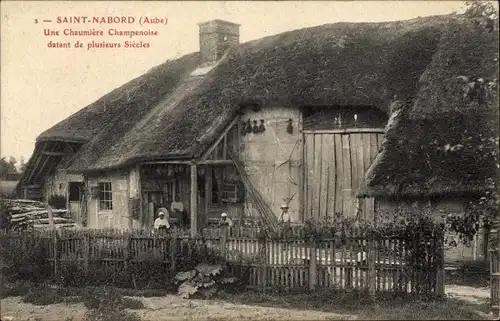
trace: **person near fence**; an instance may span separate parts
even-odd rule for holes
[[[168,212],[166,209],[162,208],[160,208],[158,212],[158,216],[155,221],[154,224],[154,229],[159,232],[162,231],[164,232],[170,228],[170,225],[168,219]]]
[[[189,219],[186,211],[185,210],[184,206],[180,199],[180,195],[176,195],[174,200],[171,204],[171,210],[175,217],[179,219],[180,224],[184,227],[188,228],[189,226]]]
[[[221,216],[220,221],[219,219],[218,227],[231,227],[233,226],[233,222],[232,222],[231,218],[228,217],[227,213],[222,213]]]
[[[281,228],[281,237],[290,237],[292,234],[291,219],[289,214],[288,211],[289,208],[287,204],[285,204],[280,207],[282,211],[282,213],[279,220],[279,224]]]

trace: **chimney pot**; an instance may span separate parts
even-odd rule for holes
[[[230,47],[234,46],[239,44],[239,24],[234,23],[218,19],[207,21],[208,22],[199,23],[199,33],[200,53],[201,59],[200,64],[203,66],[214,64],[219,60],[220,60]]]

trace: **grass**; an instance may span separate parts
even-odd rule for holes
[[[489,307],[485,304],[481,305],[469,304],[454,299],[436,300],[418,300],[400,295],[396,296],[391,294],[379,295],[375,302],[364,293],[355,292],[345,293],[329,291],[318,291],[313,293],[295,294],[265,294],[257,292],[250,292],[223,296],[224,301],[235,303],[269,307],[304,310],[312,310],[335,313],[356,315],[359,319],[372,320],[437,320],[441,319],[450,320],[473,320],[484,319]]]
[[[98,288],[94,287],[74,288],[68,288],[53,286],[45,284],[33,285],[31,286],[24,284],[19,291],[12,291],[9,293],[22,297],[23,302],[41,306],[59,303],[78,303],[82,302],[89,309],[95,309],[108,308],[118,306],[124,309],[130,309],[135,310],[140,309],[144,309],[144,305],[142,301],[132,298],[124,296],[123,291],[119,289],[107,287]]]
[[[409,296],[388,294],[379,294],[375,302],[364,293],[354,291],[350,292],[324,291],[319,290],[311,293],[265,293],[253,291],[248,291],[237,293],[221,292],[216,301],[226,302],[263,307],[282,308],[292,310],[305,310],[329,312],[346,316],[351,314],[359,319],[374,320],[438,320],[442,319],[451,320],[470,320],[487,319],[486,315],[489,308],[487,304],[476,304],[468,303],[454,299],[434,300],[417,300]],[[83,303],[89,310],[86,314],[84,320],[93,320],[102,321],[113,320],[136,321],[141,320],[131,310],[145,309],[143,302],[130,296],[163,296],[170,293],[160,290],[147,290],[137,291],[130,289],[119,289],[111,287],[95,287],[67,288],[42,284],[30,284],[25,282],[5,286],[7,293],[2,292],[3,296],[11,295],[23,296],[22,301],[38,305],[44,305],[58,303]]]
[[[133,310],[144,309],[145,307],[142,301],[129,297],[125,297],[119,289],[108,287],[95,287],[67,288],[44,284],[31,284],[24,282],[3,287],[9,289],[6,294],[2,291],[2,297],[13,296],[22,296],[22,302],[41,306],[59,303],[78,303],[82,302],[88,310],[84,317],[84,321],[109,321],[113,320],[132,321],[140,321],[140,319],[136,314],[127,310]]]

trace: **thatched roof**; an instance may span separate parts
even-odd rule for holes
[[[415,100],[400,103],[393,116],[393,122],[387,130],[382,150],[378,155],[366,175],[366,186],[359,191],[358,196],[392,197],[411,196],[432,196],[445,195],[468,196],[479,195],[494,187],[491,180],[496,176],[495,152],[498,156],[498,143],[493,140],[498,137],[498,88],[496,84],[487,85],[490,80],[496,83],[498,75],[498,32],[488,32],[474,20],[452,22],[442,36],[438,50],[420,80],[419,91]],[[485,103],[480,102],[476,97],[472,99],[464,98],[463,86],[457,80],[458,76],[485,78]]]
[[[407,21],[380,23],[338,23],[292,31],[239,45],[228,53],[216,67],[205,75],[189,76],[198,64],[198,54],[191,54],[159,66],[146,74],[117,89],[40,135],[38,140],[80,140],[86,142],[76,155],[70,171],[102,170],[120,167],[141,160],[196,157],[237,114],[241,105],[251,101],[263,104],[278,104],[290,106],[337,105],[375,106],[386,112],[392,96],[397,95],[403,100],[413,101],[419,90],[418,80],[432,65],[433,60],[447,50],[448,42],[442,36],[459,25],[463,18],[457,15],[420,18]]]

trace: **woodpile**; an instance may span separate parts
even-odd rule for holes
[[[27,229],[31,228],[38,229],[45,229],[50,228],[49,208],[47,204],[42,202],[24,199],[6,199],[2,200],[5,204],[8,215],[10,217],[11,229]],[[69,213],[67,209],[51,209],[53,222],[55,228],[73,228],[78,226],[69,216]]]

